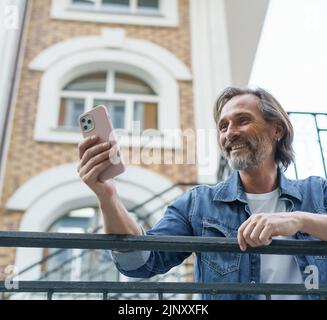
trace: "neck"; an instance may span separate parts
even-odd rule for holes
[[[249,168],[245,170],[239,171],[244,190],[247,193],[259,194],[266,193],[270,192],[276,189],[278,185],[277,176],[277,171],[275,163],[270,164],[266,164],[259,167],[255,167]]]

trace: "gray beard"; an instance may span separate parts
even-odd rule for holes
[[[269,155],[272,151],[272,143],[268,136],[263,136],[261,141],[249,141],[252,149],[248,149],[246,153],[241,155],[234,155],[230,156],[223,147],[223,153],[225,157],[228,161],[230,167],[235,170],[244,170],[249,168],[258,167]]]
[[[248,152],[248,153],[243,155],[237,156],[232,156],[228,158],[228,163],[231,168],[235,170],[244,170],[251,167],[255,167],[258,166],[258,162],[256,158],[253,153]]]

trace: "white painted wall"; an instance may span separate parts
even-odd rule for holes
[[[198,177],[200,182],[216,182],[216,177],[220,152],[218,148],[213,117],[213,109],[214,103],[220,92],[228,86],[246,86],[250,75],[259,37],[265,16],[268,0],[191,0],[191,21],[192,43],[192,55],[196,126],[198,131],[197,155],[198,161]]]
[[[270,0],[225,0],[227,28],[228,32],[228,39],[230,50],[230,58],[232,77],[232,82],[233,86],[238,86],[243,87],[247,85],[249,80],[257,48],[269,1]]]
[[[231,73],[225,11],[224,0],[191,0],[191,17],[192,51],[193,76],[194,90],[195,119],[197,134],[198,181],[212,183],[216,182],[216,178],[218,163],[218,151],[214,120],[213,119],[213,105],[220,91],[231,84]]]

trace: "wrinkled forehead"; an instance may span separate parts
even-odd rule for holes
[[[264,118],[263,117],[262,112],[260,108],[260,99],[256,96],[252,94],[244,94],[242,95],[238,95],[229,100],[224,106],[221,111],[220,118],[219,116],[219,121],[233,116],[235,114],[244,113],[248,113],[256,117]]]

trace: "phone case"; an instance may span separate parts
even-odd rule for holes
[[[96,135],[100,138],[98,143],[109,142],[113,145],[117,144],[117,138],[116,138],[111,119],[106,107],[102,105],[98,105],[88,112],[84,113],[79,116],[79,122],[81,127],[82,133],[84,138],[94,135]],[[104,181],[111,179],[124,172],[125,168],[120,152],[118,150],[118,155],[120,158],[120,162],[111,165],[104,171],[99,175],[99,180]]]

